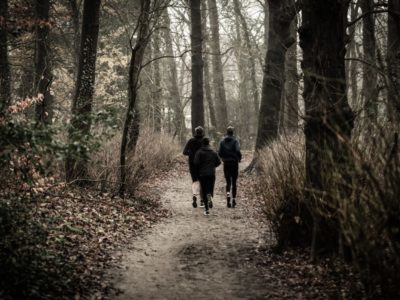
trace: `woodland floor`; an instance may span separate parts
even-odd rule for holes
[[[181,161],[177,170],[155,187],[155,192],[160,193],[163,206],[171,212],[170,218],[163,219],[127,243],[126,248],[118,252],[122,259],[118,267],[111,270],[108,275],[114,284],[114,291],[110,298],[116,299],[281,299],[350,299],[362,297],[360,285],[350,269],[337,261],[327,258],[315,264],[309,264],[307,252],[300,250],[294,250],[275,255],[269,250],[273,244],[273,240],[268,233],[266,225],[257,221],[257,211],[249,199],[249,187],[253,182],[252,178],[240,178],[238,205],[234,210],[226,208],[222,168],[218,168],[213,209],[210,216],[203,216],[203,208],[193,208],[191,204],[191,181],[185,163]]]

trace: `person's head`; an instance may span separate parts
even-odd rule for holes
[[[227,131],[227,135],[229,136],[233,136],[234,132],[234,127],[232,126],[228,126]]]
[[[204,129],[200,126],[199,126],[195,128],[195,136],[200,136],[201,138],[204,134]]]
[[[204,146],[209,146],[210,144],[210,139],[206,137],[204,139],[203,137],[202,144]]]

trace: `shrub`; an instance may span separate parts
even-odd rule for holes
[[[140,184],[151,176],[169,168],[177,155],[180,151],[179,145],[174,142],[172,138],[164,134],[154,132],[149,129],[145,128],[141,132],[134,156],[128,156],[127,175],[127,193],[133,194]],[[90,175],[98,184],[102,191],[117,191],[119,184],[119,161],[120,145],[121,137],[116,135],[98,151],[93,157],[90,171]]]
[[[354,173],[352,177],[352,195],[347,199],[341,199],[339,209],[339,217],[342,226],[342,230],[347,242],[350,246],[355,262],[359,269],[364,283],[371,297],[382,297],[386,299],[400,299],[400,292],[397,285],[400,280],[400,203],[399,199],[400,191],[400,158],[398,146],[398,136],[392,131],[391,135],[384,132],[380,134],[359,138],[357,144],[353,147],[354,165]]]
[[[306,192],[304,188],[305,174],[305,154],[303,137],[298,136],[282,137],[271,145],[260,152],[259,161],[260,174],[257,188],[262,200],[262,208],[274,234],[279,248],[299,245],[310,246],[312,238],[313,216],[336,227],[333,232],[345,238],[345,248],[350,250],[352,260],[358,268],[362,280],[370,297],[393,299],[400,298],[400,291],[397,287],[400,277],[400,158],[398,136],[392,129],[379,130],[375,127],[374,132],[369,132],[368,135],[355,134],[351,146],[352,162],[348,169],[350,178],[335,178],[328,191],[324,191],[324,198],[314,192],[315,202],[305,202]],[[342,188],[346,188],[350,192],[342,193]],[[334,176],[339,173],[332,170]],[[332,203],[327,203],[326,199],[330,199]],[[336,251],[341,249],[330,249]]]
[[[259,171],[258,194],[262,195],[262,208],[274,234],[277,242],[277,246],[279,249],[286,246],[308,245],[310,241],[311,219],[309,213],[304,204],[304,190],[305,170],[304,163],[305,159],[304,150],[304,138],[298,135],[283,136],[277,141],[261,150],[259,154]]]

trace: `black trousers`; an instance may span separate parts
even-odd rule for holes
[[[213,198],[214,194],[215,176],[216,175],[211,175],[213,176],[199,176],[199,178],[201,189],[202,199],[204,199],[205,207],[206,211],[207,210],[209,209],[208,204],[207,198],[207,194],[210,194]]]
[[[224,174],[226,181],[226,191],[227,193],[231,191],[231,187],[232,189],[232,198],[236,198],[237,192],[237,181],[239,169],[239,165],[238,161],[228,161],[224,162]]]
[[[198,177],[198,172],[197,168],[194,164],[193,162],[189,162],[189,169],[192,180],[192,182],[198,181],[199,180]]]

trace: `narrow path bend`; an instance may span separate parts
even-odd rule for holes
[[[248,219],[242,204],[239,199],[237,209],[227,209],[225,205],[221,166],[217,174],[216,193],[214,205],[210,216],[204,216],[202,208],[193,209],[191,205],[190,176],[185,172],[181,172],[176,176],[172,176],[163,183],[162,201],[172,214],[171,218],[163,220],[148,230],[131,242],[130,249],[123,253],[122,260],[122,267],[113,271],[115,287],[122,291],[115,299],[263,299],[271,296],[265,281],[252,263],[252,254],[259,245],[263,231]]]

